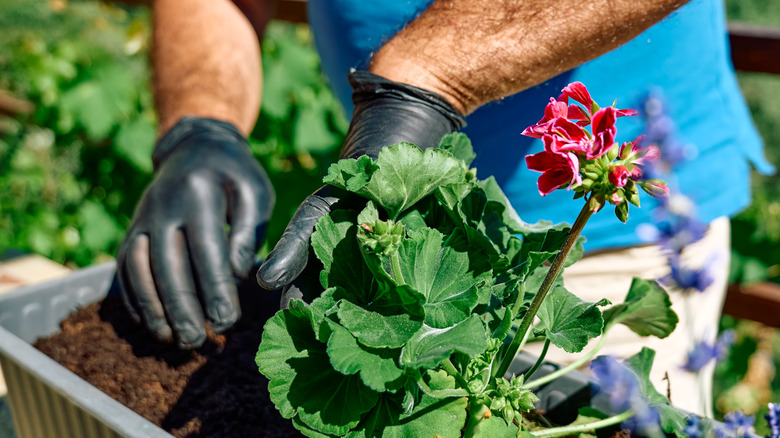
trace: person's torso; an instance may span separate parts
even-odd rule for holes
[[[519,135],[523,129],[539,120],[550,97],[559,97],[562,88],[572,81],[583,81],[597,102],[609,104],[616,100],[620,108],[635,108],[641,96],[655,87],[663,92],[682,140],[697,145],[698,157],[678,169],[677,179],[682,190],[696,201],[703,221],[735,213],[749,203],[749,161],[765,172],[772,168],[763,158],[761,143],[751,121],[730,66],[723,8],[719,0],[694,0],[626,44],[600,57],[520,93],[482,107],[467,118],[468,125],[464,130],[472,140],[478,155],[474,164],[480,176],[494,175],[523,219],[530,222],[541,219],[572,223],[581,207],[580,202],[571,200],[572,193],[560,190],[541,198],[536,188],[537,173],[526,169],[524,156],[541,150],[541,141]],[[310,22],[324,70],[335,92],[350,114],[352,109],[347,73],[350,68],[366,68],[371,55],[386,41],[427,8],[430,0],[387,1],[333,0],[309,0]],[[588,239],[587,250],[640,243],[634,229],[639,223],[652,221],[653,199],[643,194],[640,209],[632,207],[628,225],[622,224],[608,211],[593,216],[583,233]],[[642,127],[639,118],[621,118],[617,125],[619,142],[634,140],[641,133]]]

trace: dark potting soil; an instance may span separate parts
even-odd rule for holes
[[[128,316],[118,298],[109,297],[103,301],[78,310],[61,323],[62,332],[36,341],[35,347],[121,403],[177,437],[242,437],[301,437],[288,420],[282,418],[269,399],[266,379],[258,371],[254,359],[261,338],[263,325],[274,310],[270,292],[255,290],[242,291],[243,317],[234,328],[223,334],[217,334],[210,330],[204,347],[191,351],[181,351],[171,344],[158,343]]]

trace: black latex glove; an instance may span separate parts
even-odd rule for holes
[[[138,205],[130,228],[117,256],[118,272],[125,303],[132,315],[141,321],[160,340],[175,339],[180,347],[191,348],[202,345],[206,337],[204,323],[207,318],[217,332],[232,326],[241,317],[235,278],[245,278],[250,274],[274,201],[273,189],[265,173],[252,155],[244,138],[233,125],[218,120],[186,117],[182,119],[159,140],[153,155],[156,178],[147,189]]]
[[[438,146],[442,137],[465,126],[465,119],[455,108],[439,95],[413,86],[397,83],[365,71],[352,71],[349,77],[353,90],[352,100],[355,106],[352,119],[341,154],[341,158],[356,158],[365,154],[375,159],[382,148],[400,142],[411,142],[424,149]],[[282,307],[286,306],[291,298],[302,298],[308,301],[314,297],[309,291],[302,291],[300,286],[291,285],[299,276],[307,265],[310,254],[309,242],[317,220],[335,208],[349,208],[349,202],[340,191],[329,186],[325,186],[305,199],[292,218],[280,240],[258,271],[257,280],[262,287],[270,290],[283,288]]]

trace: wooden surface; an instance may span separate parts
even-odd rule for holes
[[[753,320],[772,327],[776,327],[780,328],[780,285],[772,283],[766,283],[762,282],[747,285],[733,284],[729,287],[724,306],[723,313],[730,315],[736,318]]]
[[[780,28],[761,28],[733,23],[729,25],[729,34],[732,51],[732,59],[735,69],[742,71],[780,74]]]
[[[68,275],[71,271],[69,268],[38,255],[25,255],[9,260],[0,262],[0,294],[10,291],[18,287],[40,283],[62,277]],[[7,387],[0,369],[0,397],[4,396],[7,392]],[[2,406],[0,403],[0,415],[2,415]]]

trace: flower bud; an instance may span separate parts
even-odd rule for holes
[[[615,165],[611,170],[608,176],[610,181],[614,186],[619,187],[623,187],[627,184],[630,173],[628,169],[624,166],[620,165]]]
[[[647,193],[651,196],[658,198],[665,198],[669,197],[670,192],[668,187],[664,181],[657,179],[649,179],[651,180],[642,181],[638,182],[639,186]]]
[[[610,148],[607,152],[607,156],[609,160],[610,161],[611,161],[615,160],[618,156],[619,152],[619,148],[617,147],[615,142]]]

